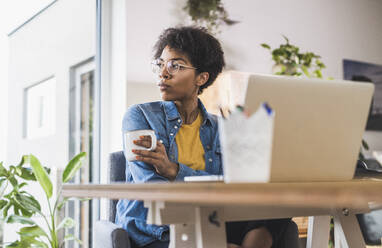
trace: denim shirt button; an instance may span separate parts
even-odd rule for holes
[[[212,146],[208,145],[206,146],[207,150],[210,150],[212,148],[210,147]]]
[[[177,129],[179,127],[175,125],[174,128]]]
[[[209,162],[212,162],[213,161],[212,158],[209,158]]]
[[[178,123],[182,122],[180,121],[182,120],[178,119]]]
[[[171,133],[169,134],[172,136],[175,134]]]

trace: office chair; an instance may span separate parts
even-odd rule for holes
[[[114,224],[116,212],[116,207],[118,200],[110,200],[109,209],[109,220],[103,220],[95,222],[94,233],[94,248],[131,248],[131,242],[128,234],[126,230],[115,224]],[[109,154],[109,183],[118,182],[125,182],[125,170],[126,162],[125,157],[123,151],[120,151]]]
[[[109,221],[98,221],[95,226],[95,239],[94,243],[96,248],[132,248],[131,242],[126,230],[113,223],[115,219],[116,209],[116,205],[119,200],[111,200],[110,204],[109,213]],[[109,154],[109,168],[110,182],[125,182],[125,170],[126,162],[123,151],[120,151]],[[298,228],[295,222],[291,221],[284,234],[283,233],[283,238],[278,247],[274,248],[296,248],[300,247],[299,239],[298,234]]]

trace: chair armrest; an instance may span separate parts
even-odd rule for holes
[[[115,224],[109,221],[104,220],[100,220],[95,222],[94,229],[94,248],[130,248],[130,240],[128,234],[126,230]]]

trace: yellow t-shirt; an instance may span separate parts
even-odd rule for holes
[[[202,117],[200,113],[199,113],[196,119],[193,123],[189,124],[183,124],[180,128],[175,138],[178,149],[178,162],[182,163],[195,170],[205,170],[205,160],[204,155],[205,155],[203,146],[200,139],[200,134],[199,130],[201,126],[202,122]]]

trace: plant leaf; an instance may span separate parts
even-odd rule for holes
[[[33,172],[41,186],[45,192],[48,198],[52,197],[53,187],[47,172],[46,171],[42,166],[38,159],[35,156],[31,155],[27,155],[25,158],[26,161],[31,165]]]
[[[8,201],[2,199],[1,201],[0,199],[0,210],[5,206],[7,205]]]
[[[83,162],[85,159],[86,154],[85,152],[81,152],[72,159],[65,168],[63,173],[62,182],[65,183],[72,179],[75,174],[80,167],[81,167]]]
[[[11,215],[7,218],[6,222],[9,223],[15,223],[26,224],[35,225],[36,223],[31,219],[26,217],[15,215]]]
[[[26,180],[35,181],[36,181],[36,178],[31,168],[27,168],[23,167],[21,169],[21,174],[19,176],[24,179]]]
[[[0,162],[0,176],[5,177],[7,177],[8,173],[4,166],[3,167],[3,162]]]
[[[21,228],[18,233],[23,236],[35,237],[44,236],[48,237],[48,235],[42,228],[37,225],[32,225],[34,226],[29,226]]]
[[[63,207],[69,200],[70,198],[69,197],[65,197],[62,201],[58,203],[57,208],[58,211],[60,211]]]
[[[64,242],[68,241],[73,240],[75,241],[81,245],[82,245],[82,241],[73,235],[71,234],[69,234],[64,237]]]
[[[65,217],[59,225],[57,226],[56,230],[58,230],[64,228],[71,228],[75,226],[75,222],[72,218],[68,217]]]
[[[261,44],[262,47],[270,50],[271,48],[268,44],[264,43]]]
[[[8,185],[8,183],[5,178],[4,178],[0,180],[0,198],[2,198],[6,189]]]
[[[12,206],[10,202],[8,202],[5,206],[3,210],[3,216],[5,219],[8,215],[8,211],[11,206]]]
[[[282,35],[285,40],[287,43],[288,45],[289,43],[289,39],[284,35]]]
[[[34,212],[39,212],[41,211],[41,207],[38,201],[32,196],[26,196],[21,194],[17,194],[15,198],[22,206],[23,207],[28,210]]]

